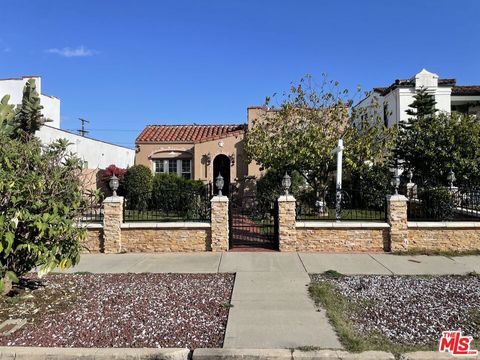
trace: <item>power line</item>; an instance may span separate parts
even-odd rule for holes
[[[89,132],[90,131],[100,131],[117,132],[140,132],[143,130],[141,129],[136,129],[138,130],[130,129],[100,129],[90,128]],[[67,129],[65,130],[72,131],[78,131],[80,130],[72,129]]]

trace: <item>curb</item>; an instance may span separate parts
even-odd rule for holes
[[[75,360],[79,359],[84,360],[150,360],[187,360],[190,356],[190,350],[183,348],[165,348],[161,349],[141,348],[58,348],[36,347],[0,347],[0,360]]]
[[[194,350],[192,359],[195,360],[279,360],[365,360],[395,360],[394,355],[390,353],[377,351],[369,351],[361,353],[351,353],[343,351],[329,350],[306,351],[282,349],[215,349],[198,349]]]
[[[298,360],[395,360],[394,354],[378,351],[368,351],[360,353],[351,353],[339,350],[323,350],[307,351],[283,349],[231,349],[211,348],[197,349],[192,352],[188,349],[182,348],[163,348],[159,349],[145,348],[58,348],[36,347],[5,347],[0,347],[0,360],[132,360]],[[402,354],[400,360],[444,360],[457,358],[450,354],[431,351],[422,351]],[[480,360],[480,356],[462,356],[462,359],[475,360]]]
[[[247,360],[258,360],[262,359],[271,360],[292,360],[292,351],[287,349],[233,349],[211,348],[203,348],[201,349],[195,349],[193,353],[192,360],[234,360],[238,359]]]

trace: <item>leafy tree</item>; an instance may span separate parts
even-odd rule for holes
[[[40,97],[36,90],[35,79],[29,79],[26,84],[23,91],[22,103],[16,109],[14,137],[21,139],[25,142],[30,140],[34,135],[36,131],[40,129],[40,127],[50,120],[46,119],[42,114],[41,111],[43,107],[40,103]]]
[[[351,172],[344,183],[343,187],[353,198],[362,203],[362,206],[372,209],[380,209],[383,207],[385,196],[391,190],[390,179],[391,181],[390,164],[387,162],[373,164],[367,163]]]
[[[61,140],[43,147],[35,137],[26,142],[8,136],[3,123],[0,133],[0,292],[5,293],[10,289],[11,282],[35,267],[39,267],[39,275],[45,274],[56,267],[63,269],[79,262],[80,240],[85,232],[76,225],[76,220],[80,214],[84,201],[82,195],[80,175],[81,163],[79,159],[68,153],[66,140]]]
[[[300,84],[293,84],[288,92],[284,93],[278,108],[265,111],[265,115],[253,123],[247,135],[246,150],[250,161],[253,160],[265,168],[291,172],[296,171],[303,176],[318,197],[327,187],[329,176],[336,168],[336,159],[332,152],[340,138],[344,139],[345,146],[344,159],[346,167],[350,172],[364,167],[367,161],[375,163],[388,158],[394,145],[395,129],[387,129],[382,125],[379,117],[375,115],[370,116],[363,110],[350,109],[354,99],[349,98],[348,90],[340,90],[337,82],[324,80],[319,87],[313,86],[311,76],[300,80]],[[266,108],[272,100],[267,97]]]
[[[424,217],[428,219],[445,221],[453,218],[454,216],[455,203],[454,198],[447,187],[437,187],[435,188],[429,188],[421,189],[418,195],[422,203],[417,204],[422,212]]]
[[[480,119],[473,116],[455,114],[435,114],[434,101],[430,95],[426,94],[424,90],[419,90],[415,101],[411,104],[413,117],[409,119],[408,124],[402,125],[399,135],[396,151],[396,156],[402,163],[402,167],[407,171],[412,170],[415,182],[423,186],[429,186],[448,185],[447,176],[453,170],[457,179],[456,184],[460,186],[480,186]]]
[[[275,169],[269,169],[257,182],[256,187],[257,193],[261,199],[264,199],[268,201],[276,201],[280,195],[283,195],[284,191],[282,187],[282,181],[284,174],[286,173]],[[304,190],[306,184],[304,177],[296,171],[292,171],[294,172],[288,174],[291,176],[291,187],[289,191],[291,194],[297,197],[301,195]]]
[[[77,221],[86,205],[86,200],[83,195],[81,177],[82,165],[81,160],[69,152],[67,140],[59,140],[44,147],[33,134],[46,122],[41,113],[38,95],[35,90],[35,84],[33,79],[26,84],[21,105],[14,112],[14,106],[8,104],[9,96],[5,96],[0,103],[0,294],[8,293],[13,281],[37,266],[40,276],[57,267],[61,269],[74,265],[79,261],[80,241],[86,232],[77,226]]]
[[[153,175],[150,169],[143,165],[135,165],[127,169],[121,182],[129,208],[137,210],[146,210],[151,196]]]

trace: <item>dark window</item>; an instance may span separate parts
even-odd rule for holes
[[[177,173],[177,160],[175,159],[171,159],[169,160],[168,161],[168,172],[171,173]]]
[[[180,161],[182,161],[182,166],[181,173],[183,177],[187,179],[191,179],[191,160],[184,160],[186,159]]]
[[[155,168],[155,173],[164,173],[165,171],[164,160],[154,160]]]

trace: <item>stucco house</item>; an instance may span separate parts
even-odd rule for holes
[[[147,125],[135,140],[136,148],[135,164],[146,165],[154,173],[173,173],[186,178],[201,180],[206,183],[214,182],[214,178],[221,174],[225,181],[225,191],[228,191],[229,184],[247,178],[258,178],[263,173],[255,162],[248,162],[244,149],[246,131],[255,119],[259,119],[269,111],[265,107],[255,106],[247,108],[247,124],[209,125]]]
[[[359,102],[353,109],[365,109],[365,115],[375,116],[379,116],[385,125],[392,126],[403,121],[408,121],[408,116],[406,111],[414,100],[415,92],[420,88],[426,88],[428,92],[434,96],[437,103],[436,106],[439,111],[449,113],[453,111],[480,116],[480,85],[456,85],[456,79],[448,78],[439,78],[438,75],[424,69],[410,79],[396,80],[389,86],[373,88],[368,97]]]

